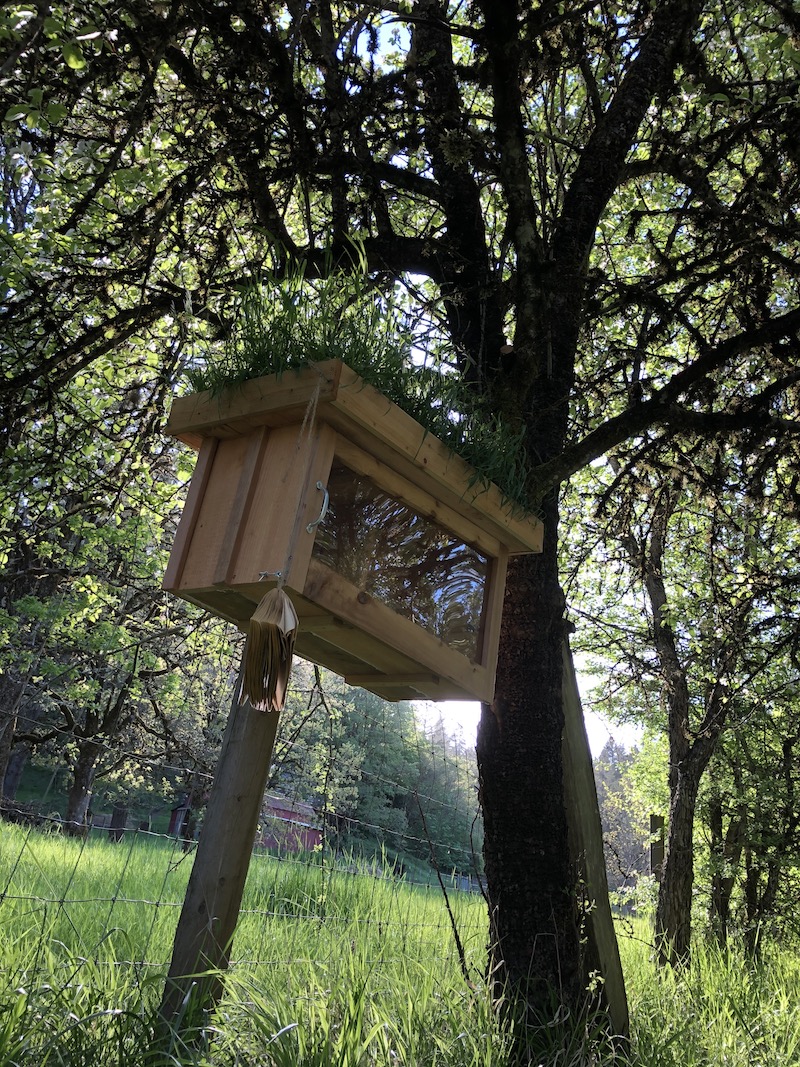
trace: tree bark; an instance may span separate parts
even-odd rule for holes
[[[482,707],[477,746],[480,798],[485,824],[484,852],[490,913],[490,968],[496,994],[513,994],[508,1001],[526,1005],[533,1014],[543,1014],[553,1006],[555,995],[573,1008],[581,1002],[585,984],[581,974],[574,871],[569,857],[561,749],[564,724],[562,697],[564,618],[564,598],[558,580],[556,553],[557,509],[552,501],[546,519],[545,549],[542,555],[512,558],[507,581],[495,699]]]
[[[5,777],[11,755],[17,724],[18,712],[26,684],[15,681],[8,672],[4,672],[0,677],[0,788],[4,788]]]
[[[731,899],[736,880],[735,873],[740,861],[744,840],[745,819],[742,814],[734,814],[729,821],[727,831],[723,831],[723,815],[721,802],[717,799],[712,803],[709,818],[709,828],[711,836],[710,852],[717,866],[712,875],[709,914],[709,921],[720,945],[724,947],[728,941]]]
[[[5,795],[5,778],[10,759],[15,731],[17,718],[16,714],[0,713],[0,784],[2,788],[3,795]]]
[[[745,904],[745,923],[744,940],[746,951],[754,957],[759,955],[761,942],[761,930],[764,919],[774,913],[780,878],[781,862],[779,858],[769,859],[760,865],[748,846],[746,854],[744,888]]]
[[[660,884],[656,916],[656,944],[660,963],[676,966],[687,959],[691,940],[691,906],[694,871],[693,829],[701,770],[688,760],[677,767],[676,782],[670,799],[669,825],[662,876]]]
[[[94,742],[81,744],[73,770],[72,781],[68,795],[67,810],[65,818],[65,831],[72,836],[83,836],[87,829],[87,814],[92,795],[92,791],[100,745]]]
[[[11,802],[15,800],[26,762],[30,753],[30,746],[26,743],[18,743],[13,748],[7,763],[5,774],[2,783],[2,793],[6,800]]]
[[[631,530],[624,532],[621,541],[633,565],[641,572],[652,616],[652,638],[658,661],[668,718],[670,807],[668,831],[660,881],[655,923],[655,939],[659,962],[675,966],[687,959],[691,940],[691,914],[694,871],[693,860],[693,831],[700,781],[724,728],[727,711],[723,686],[713,686],[706,698],[704,715],[698,729],[692,727],[689,676],[681,657],[675,631],[669,619],[667,588],[663,570],[671,520],[677,506],[679,482],[673,471],[656,495],[647,536],[640,543]]]

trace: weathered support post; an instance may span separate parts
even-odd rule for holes
[[[629,1032],[629,1017],[624,979],[610,904],[604,854],[602,827],[589,745],[584,722],[579,691],[569,644],[565,641],[563,648],[563,698],[564,716],[563,755],[565,798],[571,854],[577,858],[579,876],[586,894],[587,911],[584,930],[587,971],[597,971],[602,977],[599,1000],[607,1008],[616,1035],[625,1040]]]
[[[191,1025],[202,1011],[216,1002],[223,991],[221,974],[227,967],[264,795],[280,714],[255,711],[247,700],[238,702],[241,674],[234,691],[231,710],[199,840],[198,847],[174,941],[173,953],[161,1007],[162,1018],[169,1024],[180,1017],[183,1025]]]

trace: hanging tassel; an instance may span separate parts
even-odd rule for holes
[[[299,618],[289,597],[280,587],[269,591],[261,600],[251,618],[245,653],[245,664],[240,699],[247,697],[254,709],[262,711],[280,711],[284,705],[292,663],[292,657]]]

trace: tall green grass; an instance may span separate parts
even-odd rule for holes
[[[716,944],[695,939],[689,964],[682,971],[656,971],[647,941],[647,928],[641,923],[634,938],[620,937],[638,1065],[644,1067],[792,1067],[800,1064],[800,960],[795,949],[766,946],[758,959],[747,958],[736,946],[725,951]]]
[[[191,860],[169,842],[138,834],[116,845],[103,838],[80,842],[3,824],[0,835],[0,1067],[175,1067],[341,1067],[503,1067],[510,1062],[511,1033],[499,1026],[485,982],[486,907],[480,898],[453,893],[450,901],[464,942],[469,980],[461,973],[442,899],[436,892],[366,871],[341,870],[261,856],[254,857],[222,1001],[196,1031],[159,1031],[156,1012]],[[698,944],[689,967],[678,975],[657,973],[651,960],[645,923],[621,940],[633,1024],[631,1063],[646,1067],[786,1067],[800,1063],[800,965],[793,954],[768,947],[759,963]],[[625,1062],[607,1043],[592,1019],[555,1018],[528,1032],[531,1064],[546,1067],[597,1067]]]
[[[260,376],[300,369],[324,360],[340,358],[365,381],[374,386],[475,468],[477,483],[497,483],[509,503],[531,509],[537,504],[530,498],[529,465],[524,448],[524,427],[502,420],[485,391],[485,383],[479,388],[437,357],[423,357],[419,337],[404,320],[402,309],[375,289],[366,272],[366,263],[362,251],[353,245],[351,271],[332,270],[323,278],[308,279],[300,266],[284,277],[270,277],[243,292],[232,327],[222,346],[209,351],[203,364],[187,371],[188,384],[196,391],[209,390],[215,394]]]

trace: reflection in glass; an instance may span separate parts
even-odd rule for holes
[[[335,462],[328,481],[330,507],[325,521],[318,528],[312,555],[357,587],[443,640],[448,645],[476,662],[480,654],[481,623],[488,570],[488,557],[378,488],[372,481]]]

